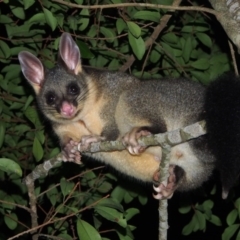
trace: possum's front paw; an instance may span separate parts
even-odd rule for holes
[[[71,162],[75,162],[75,163],[79,164],[83,163],[81,161],[81,155],[79,151],[78,152],[77,147],[79,143],[72,140],[71,140],[63,147],[62,151],[63,155],[63,161],[67,162],[67,161]]]
[[[105,138],[98,135],[85,135],[87,136],[82,136],[81,142],[78,145],[78,150],[80,151],[84,151],[88,150],[89,147],[91,143],[98,142],[105,140]]]
[[[145,147],[140,145],[137,140],[143,136],[146,136],[151,134],[150,132],[141,128],[137,127],[136,127],[132,129],[132,130],[125,134],[125,135],[122,140],[124,146],[126,147],[130,154],[134,155],[138,155],[142,153],[145,149]]]
[[[183,177],[184,173],[183,169],[178,166],[174,165],[170,165],[169,168],[169,176],[167,180],[167,181],[159,183],[159,185],[157,186],[153,186],[154,191],[157,193],[152,196],[156,199],[162,200],[163,199],[170,199],[177,188],[179,180]],[[159,181],[159,171],[156,171],[153,176],[154,182]]]

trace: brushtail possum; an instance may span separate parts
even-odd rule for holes
[[[121,151],[103,152],[87,154],[93,158],[109,165],[124,174],[144,182],[151,182],[159,168],[159,164],[161,160],[161,147],[151,147],[144,149],[138,145],[138,138],[145,135],[160,133],[177,129],[194,123],[201,120],[206,119],[207,123],[208,134],[187,142],[172,147],[171,153],[168,182],[159,184],[156,189],[157,193],[156,198],[170,198],[175,190],[186,191],[196,188],[209,179],[215,166],[220,169],[223,185],[223,197],[227,197],[227,192],[235,182],[240,171],[240,139],[240,84],[238,79],[233,76],[224,76],[206,88],[200,84],[183,78],[171,79],[140,80],[133,76],[125,73],[99,70],[92,68],[84,68],[81,63],[79,47],[68,33],[63,33],[60,40],[58,64],[52,69],[45,69],[39,59],[30,53],[25,51],[19,53],[19,60],[23,74],[35,91],[39,107],[43,114],[49,119],[65,153],[66,161],[80,161],[81,156],[70,148],[80,141],[84,147],[93,141],[112,140],[121,139],[126,146],[126,150]]]

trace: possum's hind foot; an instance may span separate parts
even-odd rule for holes
[[[178,166],[174,165],[170,165],[169,168],[169,176],[167,180],[158,184],[157,186],[153,185],[153,188],[156,193],[157,194],[153,194],[153,196],[154,198],[159,200],[166,199],[170,199],[177,188],[178,185],[177,184],[180,178],[182,178],[182,177],[184,173],[183,169]],[[154,173],[153,178],[154,182],[159,182],[159,170],[158,170]]]
[[[138,140],[140,137],[149,135],[152,134],[148,131],[138,127],[134,127],[136,128],[130,129],[132,130],[127,133],[126,133],[122,140],[123,143],[126,148],[130,154],[134,155],[138,155],[142,153],[145,149],[145,147],[141,146],[138,142]]]
[[[94,143],[99,142],[105,140],[105,138],[98,135],[84,135],[86,136],[82,136],[81,142],[78,145],[78,150],[80,151],[84,151],[88,150],[91,143]]]

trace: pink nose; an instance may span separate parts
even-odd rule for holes
[[[75,112],[75,107],[71,104],[65,101],[64,101],[61,108],[61,115],[65,116],[66,117],[72,117]]]

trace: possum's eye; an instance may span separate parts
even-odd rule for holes
[[[54,93],[50,92],[46,94],[46,101],[48,105],[52,105],[55,104],[56,99],[56,95]]]
[[[74,96],[79,94],[80,93],[80,89],[78,85],[75,83],[71,83],[67,86],[67,90],[68,94],[73,95]]]

